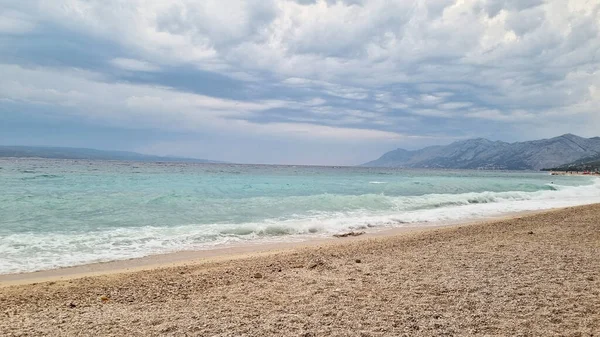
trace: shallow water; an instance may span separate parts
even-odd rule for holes
[[[422,226],[448,221],[482,218],[513,212],[544,209],[600,202],[600,180],[592,177],[564,177],[535,172],[507,172],[388,169],[172,163],[148,163],[103,161],[21,159],[0,159],[0,273],[31,271],[95,262],[129,258],[188,249],[204,249],[228,243],[296,240],[317,236],[327,236],[352,229],[371,227]]]

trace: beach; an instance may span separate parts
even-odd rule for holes
[[[34,283],[25,279],[20,284],[0,287],[0,305],[3,309],[0,330],[6,336],[68,336],[73,335],[136,336],[386,336],[537,335],[594,336],[600,331],[600,204],[562,209],[492,221],[392,234],[383,236],[332,240],[307,246],[244,254],[224,258],[210,257],[130,272],[106,272],[86,277],[62,275],[61,280]]]
[[[546,173],[514,171],[509,172],[464,170],[409,170],[392,168],[280,166],[176,163],[134,163],[111,161],[79,161],[36,159],[11,160],[0,158],[0,257],[0,283],[4,275],[89,265],[142,258],[151,265],[157,262],[147,256],[159,256],[186,251],[215,251],[247,245],[264,247],[281,244],[285,247],[301,242],[318,240],[353,231],[379,232],[398,228],[445,225],[492,218],[510,214],[600,203],[600,179],[589,176],[552,176]]]

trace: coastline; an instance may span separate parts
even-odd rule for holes
[[[462,222],[516,212],[554,208],[600,202],[600,180],[589,177],[582,178],[566,177],[552,178],[538,172],[448,172],[443,171],[415,172],[379,171],[342,174],[332,168],[319,173],[324,177],[314,184],[310,172],[288,168],[259,173],[267,181],[282,174],[291,174],[303,184],[290,184],[284,179],[276,179],[283,192],[276,198],[269,189],[279,190],[268,183],[263,186],[266,190],[255,189],[245,198],[208,198],[205,203],[196,191],[202,183],[197,179],[188,180],[188,173],[176,177],[181,178],[179,191],[163,193],[159,188],[139,195],[136,175],[123,175],[116,167],[96,168],[110,173],[112,168],[133,185],[112,186],[113,174],[101,175],[113,192],[102,191],[103,184],[93,177],[90,188],[85,188],[85,197],[66,192],[62,198],[46,200],[54,185],[68,191],[69,179],[79,180],[78,176],[59,173],[66,167],[45,170],[49,174],[31,181],[43,187],[33,192],[33,200],[17,198],[14,205],[4,205],[9,211],[2,227],[7,235],[0,248],[6,254],[0,265],[0,274],[12,274],[98,263],[102,265],[80,269],[78,273],[97,273],[98,269],[132,269],[138,260],[143,266],[160,264],[164,260],[157,255],[180,251],[221,249],[239,245],[267,244],[277,241],[312,240],[352,230],[377,230],[395,226],[430,225],[442,222]],[[18,179],[37,174],[20,166],[21,171],[13,168]],[[141,259],[113,267],[103,265],[108,261],[128,261],[128,259]],[[149,186],[164,186],[166,177],[155,181],[141,180]],[[227,171],[213,174],[229,176],[235,182],[238,173]],[[39,202],[57,203],[60,207],[34,207]],[[352,181],[351,190],[344,192],[344,182]],[[251,174],[255,168],[249,166],[244,173]],[[160,261],[147,260],[150,255],[155,256]],[[115,191],[119,197],[106,197]],[[358,173],[361,179],[349,179]],[[311,193],[299,191],[309,187]],[[163,173],[149,175],[154,179]],[[194,182],[194,188],[184,182]],[[332,193],[321,193],[322,188]],[[287,191],[288,185],[296,191]],[[70,167],[77,172],[80,168]]]
[[[500,336],[509,335],[593,335],[600,326],[600,203],[548,211],[498,220],[376,237],[356,238],[266,254],[259,253],[241,257],[208,260],[203,263],[175,265],[126,273],[114,273],[0,288],[0,302],[4,309],[0,330],[7,336],[34,335],[63,336],[79,335],[128,336],[167,335],[253,336],[258,335],[289,336],[380,336],[415,335],[425,336],[476,335]]]
[[[600,172],[593,172],[585,173],[582,171],[548,171],[550,175],[555,176],[576,176],[595,177],[600,178]]]
[[[280,253],[287,253],[306,248],[313,249],[325,246],[341,244],[374,238],[381,238],[399,236],[414,233],[425,233],[433,230],[516,219],[521,217],[560,210],[566,208],[558,208],[554,209],[514,212],[491,217],[430,224],[413,224],[409,226],[378,229],[367,231],[359,236],[338,238],[332,236],[326,237],[312,237],[301,241],[264,243],[256,242],[248,242],[200,250],[186,250],[167,253],[149,255],[144,257],[93,263],[22,273],[0,274],[0,288],[17,285],[23,285],[46,282],[65,281],[81,278],[129,273],[164,268],[205,264],[223,261],[273,255]]]

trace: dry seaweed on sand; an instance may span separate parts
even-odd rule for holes
[[[345,233],[337,234],[332,235],[337,238],[354,237],[359,236],[365,234],[365,232],[364,231],[358,232],[353,231]]]

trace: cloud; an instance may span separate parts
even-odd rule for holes
[[[438,105],[437,107],[443,110],[447,110],[450,109],[450,110],[466,108],[471,106],[474,104],[470,102],[451,102],[449,103],[443,103]]]
[[[161,68],[145,61],[138,60],[125,58],[114,58],[109,62],[114,66],[125,70],[136,71],[150,72],[159,71]]]
[[[178,1],[166,3],[128,2],[91,3],[71,0],[68,6],[48,8],[52,16],[68,25],[77,25],[103,36],[111,36],[151,60],[190,63],[202,69],[225,72],[261,71],[286,78],[304,78],[314,87],[334,88],[326,93],[346,98],[365,99],[372,87],[393,83],[418,83],[434,79],[452,83],[465,78],[476,84],[489,86],[487,95],[512,99],[520,103],[528,102],[527,89],[537,82],[547,82],[549,74],[558,82],[568,68],[587,62],[594,67],[598,66],[591,53],[581,52],[578,60],[570,56],[576,49],[585,48],[591,50],[598,47],[598,10],[594,11],[592,2],[584,5],[579,1],[526,1],[463,1],[445,5],[438,4],[424,5],[415,1],[372,1],[361,3],[315,1],[302,3],[290,1],[262,1],[258,3],[224,3]],[[542,93],[552,97],[552,86]],[[350,93],[338,89],[346,87],[354,87]],[[560,68],[552,65],[558,61],[563,63]],[[566,10],[574,15],[560,15]],[[524,16],[533,18],[527,24]]]
[[[258,123],[251,120],[262,112],[282,107],[312,107],[322,102],[318,99],[297,102],[274,100],[252,101],[231,100],[175,91],[171,88],[123,83],[107,83],[101,74],[75,70],[29,69],[13,65],[0,65],[0,71],[7,76],[0,78],[0,99],[8,99],[25,103],[55,106],[59,108],[54,113],[60,115],[76,115],[82,118],[110,125],[125,125],[129,127],[146,127],[160,129],[167,131],[198,131],[215,130],[248,134],[268,134],[299,138],[305,137],[342,140],[389,140],[400,139],[405,137],[394,132],[356,128],[338,127],[316,124],[284,122]]]
[[[329,95],[347,99],[358,100],[362,100],[369,97],[368,91],[360,88],[344,85],[336,84],[324,81],[307,79],[305,78],[292,77],[281,81],[282,84],[293,88],[302,88],[317,91]]]
[[[439,110],[435,109],[413,109],[409,111],[411,112],[410,113],[421,116],[435,117],[446,118],[450,118],[454,116],[452,113]]]
[[[353,140],[366,141],[374,140],[387,141],[396,141],[411,137],[392,132],[365,129],[341,127],[336,127],[304,123],[280,123],[258,124],[241,120],[237,120],[228,126],[240,130],[246,130],[262,134],[267,133],[277,135],[283,135],[295,138],[328,139],[333,139],[341,141]],[[420,138],[417,135],[412,137]]]
[[[178,130],[205,130],[213,128],[226,132],[263,133],[299,139],[308,128],[320,138],[337,139],[356,137],[370,141],[387,139],[401,143],[413,136],[451,138],[473,136],[501,137],[506,140],[568,132],[595,135],[600,103],[600,5],[595,1],[567,0],[410,0],[406,1],[372,0],[257,0],[247,1],[221,0],[189,1],[110,0],[99,2],[78,0],[3,2],[4,11],[0,20],[0,35],[34,37],[34,32],[44,31],[43,41],[33,39],[28,50],[26,39],[9,39],[0,49],[0,63],[5,63],[0,83],[3,102],[8,100],[65,107],[67,113],[117,125],[135,124]],[[52,41],[52,31],[76,32],[87,47],[78,49],[64,43],[69,55],[37,53],[45,41]],[[102,51],[93,59],[81,49]],[[56,33],[56,41],[66,40]]]
[[[30,32],[34,30],[36,26],[35,20],[30,16],[20,12],[11,10],[7,10],[0,13],[0,34],[24,34]]]
[[[533,119],[535,116],[525,111],[512,111],[508,113],[504,113],[499,110],[495,109],[473,109],[467,113],[467,115],[474,118],[478,118],[495,121],[510,122],[529,120]]]

